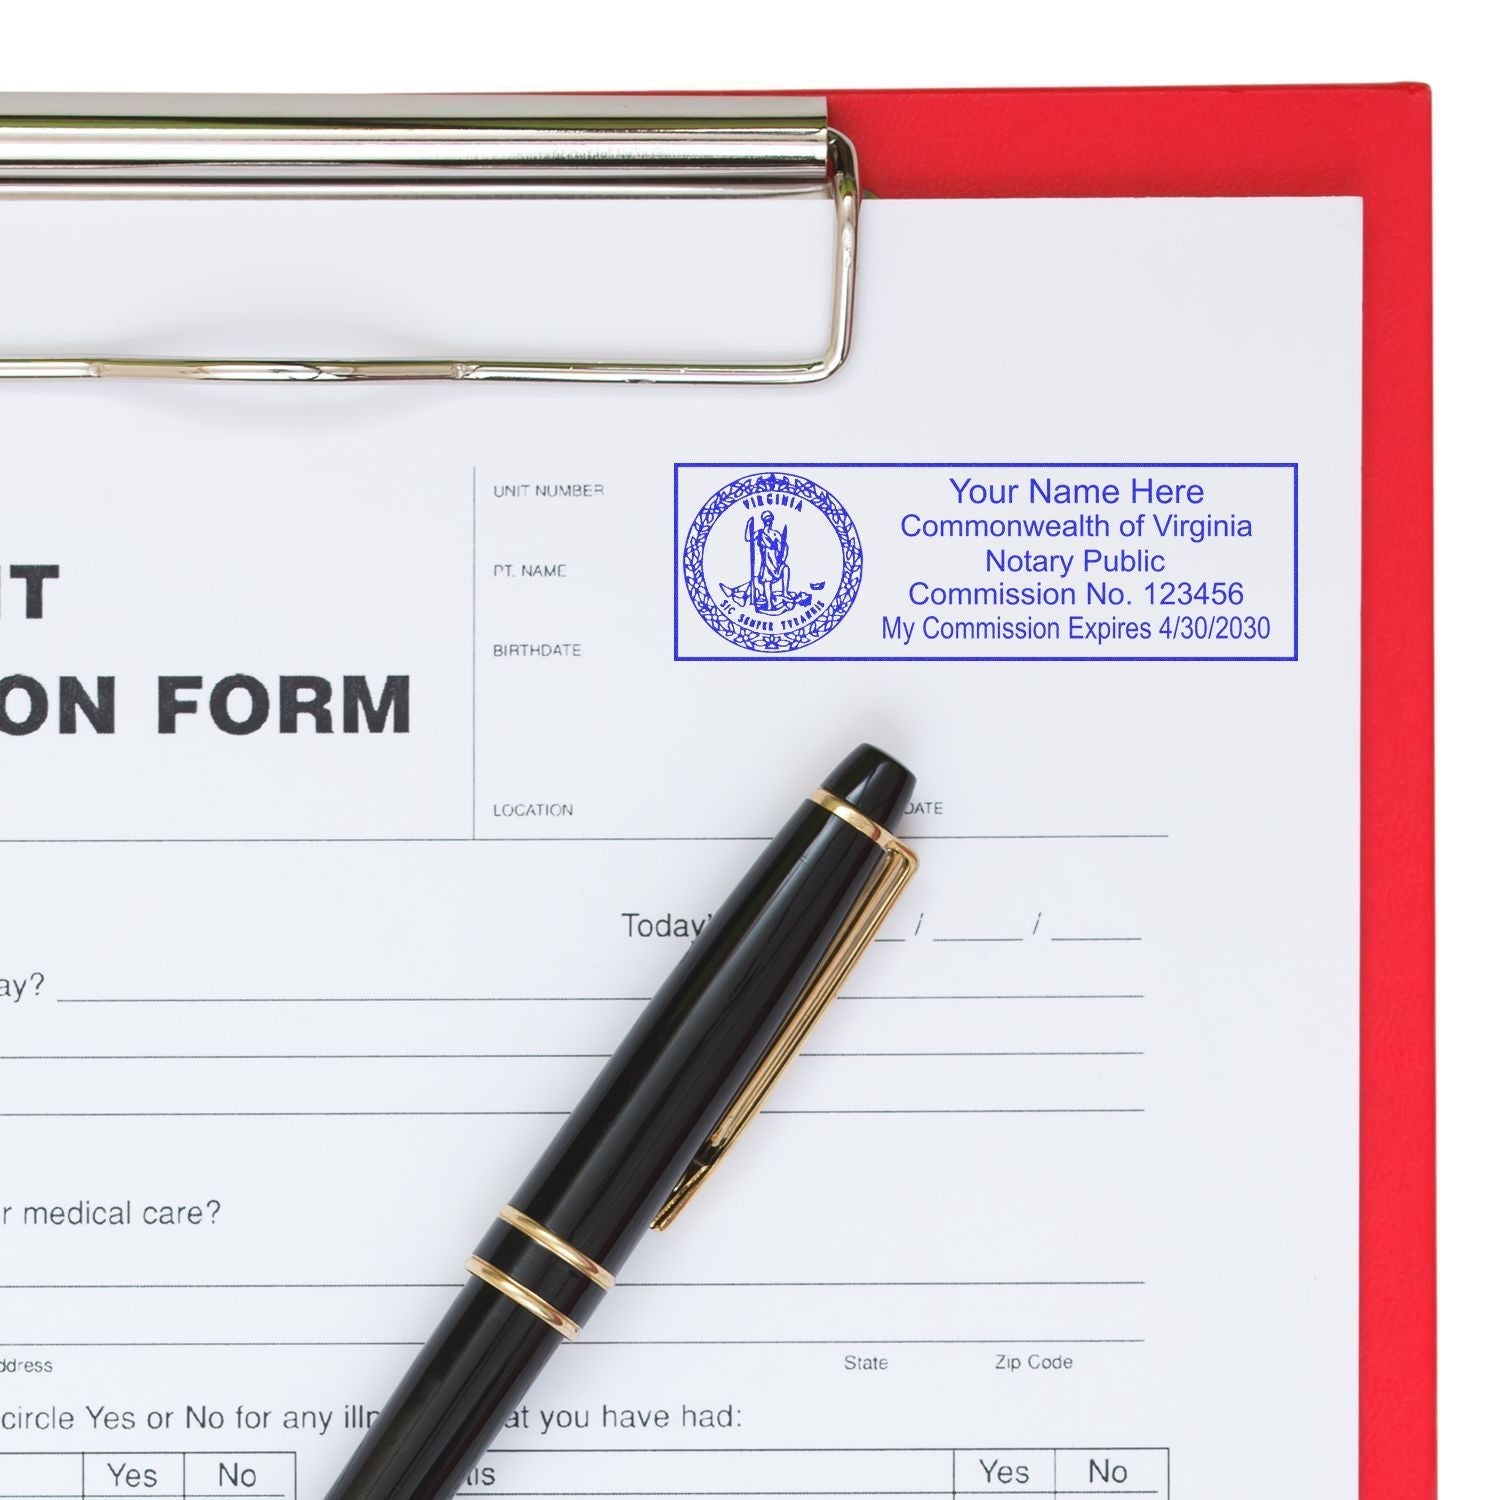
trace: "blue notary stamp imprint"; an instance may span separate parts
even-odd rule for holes
[[[703,504],[688,530],[681,560],[684,587],[699,615],[720,637],[745,650],[766,653],[791,653],[824,637],[838,625],[855,601],[863,576],[863,550],[852,518],[833,494],[808,478],[780,470],[743,475],[722,487]]]

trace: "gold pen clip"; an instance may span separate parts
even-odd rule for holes
[[[877,842],[885,856],[876,876],[850,912],[789,1015],[746,1082],[695,1155],[651,1224],[660,1231],[670,1225],[752,1120],[830,1002],[836,996],[914,874],[918,862],[915,853],[889,831],[834,794],[820,787],[808,798]]]

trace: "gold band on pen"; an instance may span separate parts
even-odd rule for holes
[[[467,1271],[526,1310],[570,1340],[576,1339],[581,1331],[580,1325],[513,1278],[477,1256],[470,1256],[466,1263]]]
[[[808,800],[838,817],[871,839],[883,850],[887,850],[894,844],[900,843],[896,836],[848,802],[822,787],[809,794]]]
[[[499,1213],[498,1217],[527,1236],[605,1291],[614,1288],[615,1278],[603,1265],[512,1205],[507,1204]]]

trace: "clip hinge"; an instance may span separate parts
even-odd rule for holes
[[[844,801],[820,787],[810,799],[874,839],[883,850],[885,858],[870,885],[847,916],[788,1017],[747,1080],[685,1170],[651,1224],[653,1229],[663,1230],[670,1225],[762,1107],[771,1090],[805,1042],[814,1025],[841,988],[916,871],[918,860],[911,848]]]

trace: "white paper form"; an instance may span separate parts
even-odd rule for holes
[[[864,214],[856,356],[827,385],[800,390],[302,389],[4,385],[0,405],[0,1497],[320,1495],[454,1292],[465,1255],[686,943],[800,797],[862,738],[905,759],[919,786],[903,826],[923,865],[891,924],[739,1148],[672,1229],[642,1246],[578,1344],[564,1347],[463,1492],[482,1495],[1141,1494],[1352,1497],[1356,1490],[1360,210],[1355,200],[871,203]],[[235,335],[260,352],[586,352],[797,353],[817,342],[827,206],[660,204],[322,207],[315,234],[285,206],[3,205],[10,347],[216,353]],[[290,243],[323,255],[330,275],[295,279],[272,252]]]

